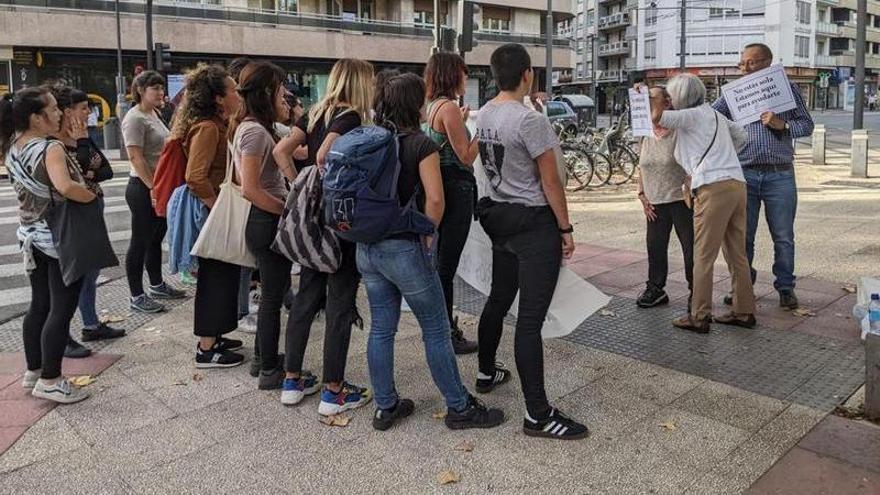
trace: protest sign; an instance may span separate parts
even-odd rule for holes
[[[641,91],[631,88],[629,90],[629,105],[632,131],[633,137],[646,137],[653,135],[653,124],[651,116],[650,99],[649,92],[645,87]]]
[[[762,113],[768,111],[778,114],[796,108],[793,91],[782,65],[777,64],[763,70],[744,76],[737,80],[722,86],[722,93],[728,106],[732,120],[742,125],[758,121]]]

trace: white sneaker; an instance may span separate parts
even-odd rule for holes
[[[40,377],[41,373],[41,368],[33,371],[29,370],[25,371],[25,373],[22,382],[22,387],[26,389],[33,389]]]
[[[248,314],[238,322],[238,330],[244,333],[253,334],[257,333],[257,318],[255,314]]]
[[[43,379],[38,380],[32,392],[32,396],[64,404],[69,404],[78,402],[87,398],[91,395],[85,390],[72,386],[66,378],[61,378],[53,384],[49,384]]]

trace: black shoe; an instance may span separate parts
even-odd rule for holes
[[[262,360],[259,354],[255,353],[251,359],[249,374],[255,378],[259,377],[262,367]],[[283,367],[284,359],[284,354],[280,353],[278,356],[278,360],[279,366]]]
[[[454,317],[451,328],[451,339],[455,355],[463,355],[477,352],[478,348],[478,343],[476,342],[467,340],[464,336],[463,331],[458,328],[458,317]]]
[[[243,348],[243,342],[239,340],[224,338],[226,337],[219,336],[216,340],[216,344],[221,350],[230,351],[234,351]]]
[[[210,350],[203,350],[197,344],[196,361],[196,368],[206,369],[213,368],[228,368],[238,366],[243,363],[244,359],[243,355],[223,349],[216,343]]]
[[[733,295],[730,293],[726,294],[723,299],[723,304],[728,306],[732,306],[733,304]]]
[[[148,286],[146,290],[147,295],[153,299],[158,300],[163,300],[182,299],[187,297],[187,293],[170,286],[166,282],[162,282],[159,286]]]
[[[121,329],[116,329],[101,322],[98,327],[94,329],[90,329],[82,328],[82,340],[85,342],[89,342],[93,341],[115,339],[126,335],[126,331]]]
[[[259,375],[258,384],[258,390],[272,390],[281,389],[286,375],[284,368],[280,363],[274,370],[261,370]]]
[[[503,368],[501,363],[496,363],[494,372],[487,378],[481,378],[481,376],[488,376],[478,372],[478,376],[476,382],[476,391],[481,394],[486,394],[492,392],[496,387],[509,381],[511,377],[511,372],[508,370]]]
[[[669,299],[668,295],[664,290],[653,287],[648,287],[639,297],[637,300],[637,306],[641,308],[649,308],[669,303]]]
[[[373,428],[380,431],[386,431],[398,421],[411,415],[414,410],[414,402],[409,399],[399,399],[397,404],[394,408],[389,410],[377,409],[374,415],[372,422]]]
[[[92,351],[73,339],[74,338],[69,338],[65,349],[64,356],[66,358],[77,359],[89,357],[92,353]]]
[[[488,408],[473,396],[470,396],[466,407],[460,411],[449,409],[445,418],[445,424],[450,429],[457,430],[477,428],[492,428],[498,426],[503,423],[505,419],[503,411],[499,409]]]
[[[576,440],[583,439],[589,436],[589,431],[587,427],[569,418],[556,409],[552,409],[550,415],[545,420],[535,420],[526,415],[523,422],[523,431],[525,435],[535,437],[549,438],[563,440]]]
[[[780,307],[790,310],[797,309],[799,306],[799,302],[793,290],[791,291],[779,291],[779,303]]]

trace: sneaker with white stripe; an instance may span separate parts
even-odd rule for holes
[[[478,371],[476,383],[476,391],[481,394],[486,394],[492,392],[497,387],[509,381],[511,377],[511,372],[503,367],[503,363],[496,363],[494,371],[490,374],[485,374]]]
[[[546,419],[542,420],[536,420],[526,414],[523,424],[523,431],[525,435],[535,437],[549,438],[563,440],[577,440],[586,438],[589,434],[589,430],[585,425],[581,424],[566,416],[554,408]]]
[[[244,361],[244,356],[221,347],[218,342],[209,350],[203,350],[197,343],[196,362],[195,367],[204,369],[211,368],[226,368],[238,366]]]
[[[42,379],[39,379],[31,392],[32,396],[56,402],[62,404],[72,404],[86,399],[90,396],[89,392],[77,387],[73,386],[67,379],[62,377],[51,384]]]

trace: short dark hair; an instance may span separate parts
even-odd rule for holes
[[[746,45],[743,50],[743,51],[754,48],[761,50],[761,51],[767,59],[772,60],[774,56],[772,51],[768,45],[761,43],[752,43]]]
[[[425,69],[424,76],[428,100],[432,100],[443,97],[450,99],[454,99],[458,97],[457,93],[461,86],[468,69],[462,57],[456,53],[446,52],[437,52],[430,57]]]
[[[230,62],[227,67],[227,71],[230,77],[238,83],[240,75],[243,69],[250,64],[253,63],[253,60],[247,57],[238,57]]]
[[[60,84],[57,84],[50,87],[50,90],[57,102],[60,111],[68,109],[79,103],[86,102],[90,102],[87,94],[81,90]]]
[[[140,73],[134,80],[131,87],[131,96],[135,103],[139,104],[142,98],[140,91],[150,87],[161,86],[164,88],[165,84],[165,79],[157,72],[152,70],[148,70]]]
[[[424,81],[418,76],[411,73],[391,77],[377,92],[375,111],[375,121],[381,125],[388,127],[394,127],[399,130],[419,130],[421,122],[421,110],[424,103],[426,94]]]
[[[529,54],[521,44],[511,43],[502,46],[496,49],[491,56],[490,62],[492,74],[500,91],[511,91],[516,89],[520,85],[524,73],[532,68]]]
[[[0,96],[0,158],[4,157],[11,147],[15,134],[28,130],[30,126],[30,116],[44,112],[49,102],[47,96],[51,93],[45,85],[27,88]]]
[[[373,109],[375,109],[378,103],[379,98],[381,94],[381,90],[391,78],[401,75],[401,72],[397,69],[387,68],[389,69],[384,69],[376,73],[374,77],[374,87]]]

